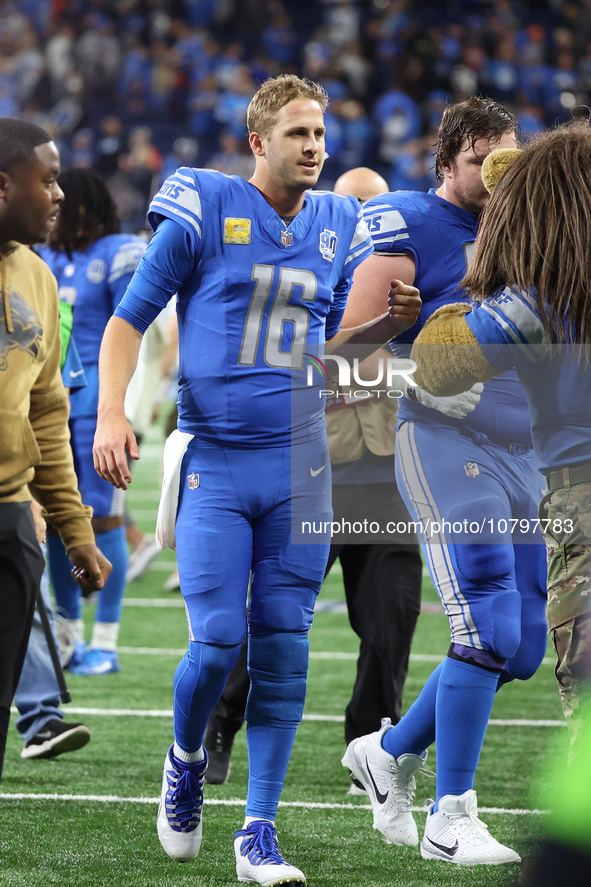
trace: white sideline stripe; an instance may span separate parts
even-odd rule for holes
[[[176,561],[174,558],[170,559],[170,556],[168,560],[160,560],[162,559],[154,560],[149,566],[149,572],[156,571],[168,572],[173,573],[176,567]],[[162,556],[162,552],[160,556]]]
[[[125,717],[173,718],[173,710],[113,709],[68,706],[68,714],[91,716]],[[545,728],[566,727],[565,721],[514,719],[491,719],[488,726],[517,727],[540,727]],[[332,715],[316,713],[304,713],[303,720],[311,722],[342,723],[346,720],[344,715]],[[13,705],[11,712],[16,713],[16,709]]]
[[[171,599],[145,598],[124,598],[122,603],[124,607],[149,608],[149,607],[160,608],[169,608],[184,609],[184,600],[179,596]],[[174,569],[174,564],[169,564],[172,573]],[[134,512],[134,516],[138,513]]]
[[[162,648],[140,647],[132,647],[118,646],[118,652],[122,654],[137,655],[160,655],[181,656],[185,654],[187,648]],[[348,652],[324,652],[320,651],[316,652],[312,651],[309,655],[310,659],[319,660],[346,661],[356,661],[358,657],[358,653]],[[444,657],[443,655],[429,654],[410,654],[410,662],[440,663]],[[555,665],[555,660],[550,657],[545,657],[541,663],[545,665]],[[149,604],[141,604],[138,606],[146,606]]]
[[[1,800],[32,800],[97,802],[106,803],[126,803],[155,805],[159,803],[160,797],[123,797],[111,795],[85,795],[46,793],[9,793],[1,792],[0,796]],[[365,804],[312,802],[288,802],[280,801],[279,806],[284,808],[350,810],[371,810],[371,805]],[[551,811],[536,809],[480,807],[479,813],[507,815],[545,815]],[[247,800],[237,799],[217,799],[205,798],[204,802],[206,806],[244,807]],[[425,808],[413,806],[412,812],[425,812]]]
[[[152,490],[136,490],[130,491],[129,502],[130,506],[133,508],[134,503],[139,501],[158,502],[160,498],[161,493],[160,489],[156,489]]]

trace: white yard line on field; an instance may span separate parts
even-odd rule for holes
[[[123,803],[157,805],[160,799],[156,797],[122,797],[114,795],[87,795],[47,793],[14,793],[0,792],[0,800],[73,801],[103,803]],[[371,806],[367,804],[308,802],[288,802],[280,801],[279,806],[285,808],[310,809],[325,809],[349,811],[354,810],[370,810]],[[550,811],[536,809],[480,807],[479,813],[507,815],[545,815]],[[207,806],[245,807],[246,801],[242,799],[219,799],[205,798],[203,803]],[[412,807],[413,812],[425,812],[425,807]]]
[[[186,652],[186,648],[165,648],[135,647],[119,646],[117,651],[121,654],[134,655],[158,655],[181,656]],[[347,661],[356,661],[358,657],[358,653],[352,652],[336,652],[310,651],[310,660]],[[435,654],[410,654],[410,662],[438,663],[442,661],[443,656]],[[551,657],[545,657],[541,664],[548,665],[555,665],[555,660]],[[144,604],[141,606],[148,606],[148,604]]]
[[[119,717],[173,718],[173,709],[160,710],[144,709],[126,709],[68,706],[68,714],[74,714],[84,716]],[[504,719],[491,719],[488,726],[513,727],[559,728],[567,726],[563,720]],[[343,723],[345,719],[344,715],[333,715],[321,713],[304,713],[302,720],[312,722],[337,723]],[[16,714],[16,707],[11,709]]]

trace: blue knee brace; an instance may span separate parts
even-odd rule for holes
[[[303,712],[306,692],[309,649],[308,631],[276,633],[260,637],[251,635],[249,642],[248,666],[251,682],[245,717],[249,725],[256,726],[274,725],[295,727],[300,723]]]

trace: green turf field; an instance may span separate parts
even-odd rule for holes
[[[234,831],[242,825],[247,772],[244,730],[237,736],[230,779],[226,785],[207,787],[201,855],[193,863],[181,864],[168,859],[157,841],[155,822],[164,756],[172,737],[172,677],[186,640],[186,623],[180,595],[163,591],[163,583],[174,567],[173,552],[163,552],[145,577],[129,586],[120,639],[122,672],[116,675],[68,678],[74,702],[65,708],[68,720],[82,720],[92,729],[92,742],[80,751],[47,761],[25,762],[19,757],[22,743],[11,725],[0,797],[0,884],[9,887],[224,887],[236,884],[232,845]],[[357,644],[342,608],[329,602],[343,602],[341,580],[336,570],[324,587],[311,636],[312,653],[305,719],[297,736],[277,822],[283,853],[307,874],[309,887],[462,887],[515,885],[520,867],[461,868],[450,864],[422,861],[418,849],[391,847],[373,827],[366,800],[348,797],[349,774],[339,765],[344,748],[342,716],[352,687]],[[507,686],[497,697],[476,780],[480,812],[496,837],[529,858],[542,820],[537,792],[551,774],[545,757],[552,746],[567,747],[550,652],[533,681]],[[405,697],[407,707],[448,647],[447,619],[436,611],[420,615]],[[144,530],[153,530],[159,483],[159,447],[154,441],[145,446],[135,470],[130,503]],[[423,822],[422,801],[433,793],[433,781],[420,775],[416,799],[419,831]],[[435,602],[434,592],[427,577],[424,584],[424,602]],[[94,609],[88,604],[85,615],[90,626]],[[436,766],[432,753],[427,766]]]

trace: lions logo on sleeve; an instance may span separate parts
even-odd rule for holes
[[[157,226],[160,216],[173,219],[179,222],[188,230],[201,240],[202,234],[202,220],[203,216],[200,196],[197,189],[197,183],[193,171],[187,168],[181,168],[167,179],[153,199],[149,208],[148,219],[154,230]]]

